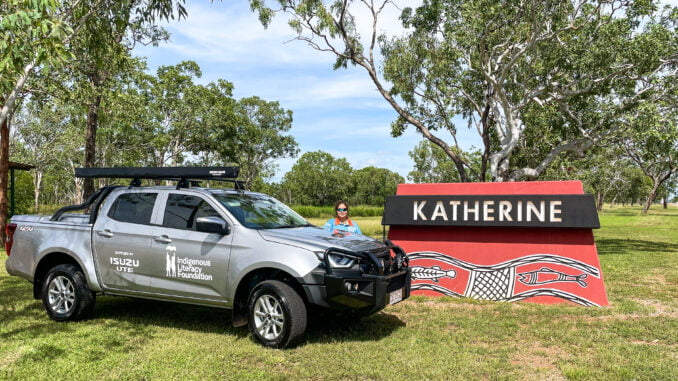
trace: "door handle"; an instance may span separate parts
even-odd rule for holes
[[[171,243],[172,241],[168,236],[164,235],[162,236],[154,237],[154,240],[157,242],[167,244]]]
[[[112,237],[115,235],[110,230],[106,229],[102,231],[97,231],[97,234],[100,236],[108,238]]]

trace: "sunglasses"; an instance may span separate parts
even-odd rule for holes
[[[348,210],[348,208],[339,208],[335,210],[337,210],[337,212],[347,212]]]

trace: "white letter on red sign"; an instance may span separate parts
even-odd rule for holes
[[[418,220],[418,217],[421,217],[422,220],[426,221],[427,219],[423,213],[422,214],[422,209],[423,207],[426,203],[426,201],[422,201],[420,205],[417,201],[414,201],[414,216],[413,218],[415,221]]]
[[[449,204],[453,206],[452,212],[453,218],[452,216],[453,221],[457,221],[458,210],[458,206],[459,206],[461,202],[459,201],[450,201]]]
[[[464,201],[464,221],[468,221],[468,215],[469,213],[473,213],[475,217],[473,221],[478,221],[479,219],[479,201],[475,201],[474,204],[474,208],[469,210],[468,205],[468,201]]]
[[[439,200],[436,204],[431,220],[436,220],[437,217],[443,217],[443,221],[448,221],[448,219],[447,215],[443,206],[443,202]]]
[[[499,202],[499,221],[504,221],[504,217],[508,221],[513,221],[511,215],[510,217],[510,212],[512,209],[512,205],[510,201],[505,201],[505,200]]]
[[[494,213],[494,209],[493,207],[495,202],[490,200],[486,200],[488,201],[483,201],[483,221],[493,221],[495,220],[493,215]]]
[[[562,222],[562,218],[560,217],[556,217],[556,215],[559,215],[563,212],[560,208],[561,204],[562,206],[562,201],[551,201],[550,204],[550,222]]]
[[[545,211],[544,210],[545,205],[544,201],[540,201],[539,206],[539,210],[532,201],[528,201],[527,204],[527,221],[530,222],[532,214],[534,214],[540,222],[544,222],[545,215]]]

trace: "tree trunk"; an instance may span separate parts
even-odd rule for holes
[[[2,123],[0,125],[0,244],[4,245],[6,237],[6,227],[8,215],[8,183],[9,161],[9,128],[8,117],[3,119]]]
[[[90,168],[95,166],[96,156],[96,137],[98,126],[98,117],[101,101],[101,95],[97,94],[94,98],[93,102],[90,105],[87,118],[87,129],[85,145],[85,156],[84,167]],[[88,198],[95,191],[94,186],[94,178],[85,178],[83,186],[83,200]],[[96,89],[98,86],[95,79],[93,80]]]
[[[598,192],[597,195],[597,204],[596,208],[598,211],[602,211],[603,209],[604,194],[602,192]]]
[[[41,184],[43,173],[40,169],[35,171],[34,186],[34,209],[35,213],[39,214],[39,202],[41,191]]]
[[[656,199],[659,188],[661,186],[661,182],[654,178],[653,179],[653,186],[651,191],[647,198],[642,211],[643,214],[647,214],[648,211],[651,205],[654,201]]]
[[[668,209],[668,196],[664,196],[662,199],[663,210],[664,209]]]

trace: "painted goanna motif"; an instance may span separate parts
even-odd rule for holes
[[[441,262],[469,272],[468,279],[464,293],[460,294],[441,285],[428,283],[412,283],[412,290],[428,290],[451,296],[464,296],[479,299],[513,302],[537,296],[550,296],[560,298],[586,306],[599,306],[596,303],[577,295],[561,290],[550,288],[541,288],[515,293],[516,281],[528,286],[536,286],[560,282],[575,283],[585,289],[588,285],[585,280],[589,275],[600,279],[600,272],[596,267],[565,257],[549,254],[535,254],[492,265],[479,265],[463,261],[438,252],[421,251],[409,253],[408,256],[415,265],[417,260],[429,260]],[[412,266],[412,273],[413,281],[431,281],[438,283],[441,278],[455,278],[459,270],[451,269],[444,270],[438,265],[429,267],[417,266]],[[551,269],[545,264],[554,264],[566,266],[581,273],[573,275]],[[541,269],[517,273],[516,269],[522,265],[542,264]]]

